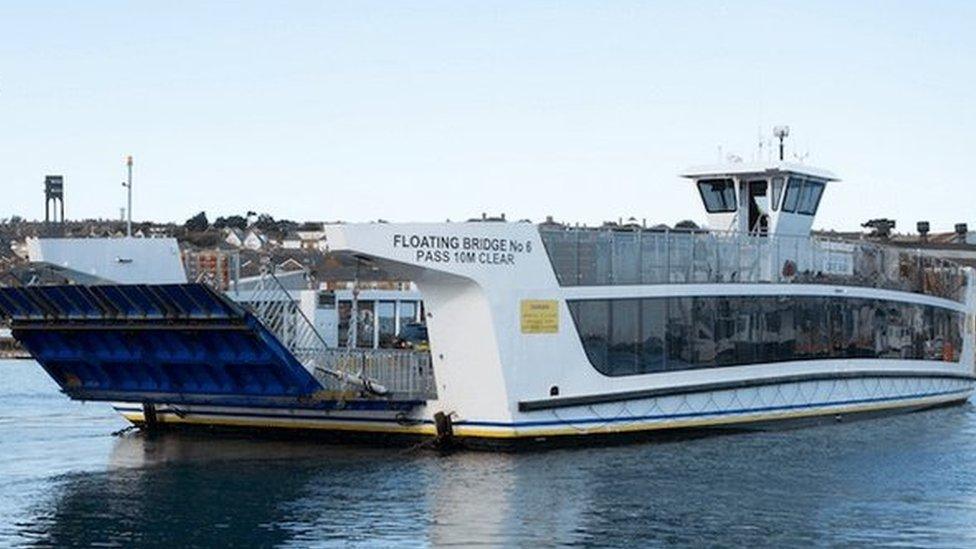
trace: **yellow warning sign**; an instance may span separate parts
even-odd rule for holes
[[[545,334],[558,333],[559,329],[559,309],[557,300],[522,300],[520,309],[521,327],[522,334]]]

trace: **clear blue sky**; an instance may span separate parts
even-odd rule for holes
[[[540,220],[546,214],[590,223],[631,216],[657,223],[705,217],[691,186],[674,175],[688,165],[715,161],[718,147],[748,159],[754,151],[759,125],[791,124],[797,150],[811,153],[807,162],[836,171],[845,179],[827,190],[817,227],[851,229],[870,217],[896,217],[901,231],[926,218],[939,230],[964,220],[976,227],[976,190],[970,168],[976,142],[976,2],[309,2],[213,3],[39,2],[0,3],[0,216],[43,217],[42,181],[46,173],[65,174],[68,217],[117,217],[123,201],[123,156],[132,153],[136,160],[135,218],[182,221],[201,209],[213,217],[252,209],[294,219],[426,221],[459,220],[484,211]]]

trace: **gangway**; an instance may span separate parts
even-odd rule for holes
[[[0,316],[8,321],[15,336],[71,399],[94,401],[322,409],[408,410],[425,402],[428,393],[401,390],[407,386],[367,376],[364,368],[351,372],[329,367],[331,350],[308,343],[315,337],[297,322],[286,331],[267,314],[263,317],[203,284],[76,285],[0,288]]]

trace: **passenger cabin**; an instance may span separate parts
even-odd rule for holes
[[[680,176],[694,180],[706,210],[710,229],[762,236],[779,235],[808,236],[827,183],[840,180],[828,171],[801,164],[777,161],[763,163],[734,163],[697,167],[684,172]]]

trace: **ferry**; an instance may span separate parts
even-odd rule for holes
[[[976,387],[976,272],[914,250],[863,240],[840,240],[811,235],[811,227],[828,187],[839,183],[834,173],[800,163],[772,160],[758,163],[735,162],[694,168],[682,174],[705,208],[709,229],[648,228],[638,223],[612,223],[601,227],[492,220],[462,222],[336,224],[325,227],[328,252],[413,282],[424,300],[420,319],[429,333],[429,348],[361,349],[337,347],[323,337],[271,272],[244,300],[235,300],[200,283],[0,288],[0,310],[12,326],[13,334],[72,399],[109,402],[132,424],[148,429],[195,427],[318,434],[376,442],[427,441],[471,447],[514,448],[614,441],[735,429],[761,429],[917,410],[966,402]]]

